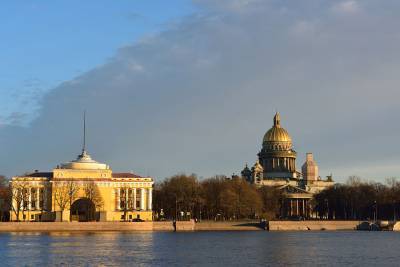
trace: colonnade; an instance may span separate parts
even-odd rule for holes
[[[301,216],[307,218],[310,216],[310,210],[309,199],[304,199],[301,198],[297,199],[288,199],[286,200],[285,211],[287,217],[296,216]]]
[[[294,172],[295,170],[295,158],[291,157],[271,157],[273,158],[264,159],[263,164],[264,170],[271,171],[269,172],[276,171],[285,171]]]
[[[21,203],[22,209],[29,210],[29,211],[34,210],[46,210],[47,208],[47,190],[43,187],[32,187],[28,188],[20,189],[17,190],[22,190],[22,192],[20,192],[22,200]],[[15,199],[13,199],[13,205],[17,205]]]
[[[152,188],[147,189],[143,188],[119,188],[117,189],[116,190],[116,201],[117,199],[116,208],[118,210],[122,210],[121,203],[121,199],[124,200],[125,205],[129,205],[128,204],[130,197],[129,190],[132,190],[130,195],[133,195],[132,205],[131,209],[136,210],[152,210]],[[138,200],[137,194],[138,194],[137,190],[139,190],[140,194],[139,201],[140,199],[139,206],[138,208],[137,205],[137,198]],[[121,198],[121,190],[125,190],[124,193],[124,199]],[[147,195],[147,198],[146,197],[145,195]],[[147,194],[146,193],[147,190]]]

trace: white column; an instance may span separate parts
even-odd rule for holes
[[[141,188],[140,190],[141,194],[140,205],[141,203],[140,208],[141,210],[145,210],[145,198],[144,194],[145,196],[144,188]]]
[[[136,188],[133,188],[133,209],[136,210],[137,209],[136,204],[137,199],[136,192]]]
[[[16,211],[18,209],[16,200],[13,196],[12,199],[12,205],[15,209]],[[16,194],[16,190],[12,189],[12,194]],[[20,218],[16,218],[17,220]],[[10,215],[12,215],[11,213]]]
[[[47,210],[47,190],[46,186],[44,186],[43,191],[43,210]]]
[[[39,210],[40,208],[40,188],[35,189],[37,190],[36,195],[37,200],[36,203],[36,209]]]
[[[28,197],[28,210],[31,210],[31,200],[32,202],[31,193],[31,188],[29,188],[28,191],[29,196]]]
[[[152,188],[149,188],[148,191],[147,198],[148,202],[146,203],[148,203],[147,208],[147,210],[152,210]]]
[[[126,188],[125,191],[125,210],[128,210],[129,208],[128,201],[129,197],[128,199],[129,195],[129,188]]]
[[[121,209],[120,204],[120,188],[118,188],[117,191],[117,210],[120,210]]]

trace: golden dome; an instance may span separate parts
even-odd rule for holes
[[[278,112],[274,117],[274,124],[272,128],[264,135],[263,142],[292,142],[291,138],[289,134],[285,129],[281,127],[280,122],[280,116]]]

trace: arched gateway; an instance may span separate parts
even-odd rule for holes
[[[81,198],[77,200],[72,204],[70,211],[71,220],[74,221],[84,222],[91,221],[95,221],[96,219],[96,212],[95,205],[90,199],[86,198]]]

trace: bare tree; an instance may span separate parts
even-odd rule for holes
[[[25,181],[12,181],[10,188],[10,196],[11,207],[16,216],[18,222],[20,219],[20,213],[22,212],[24,218],[25,213],[24,213],[27,208],[29,204],[29,192],[28,194],[29,184]]]
[[[68,199],[69,209],[71,210],[72,205],[77,195],[80,188],[78,184],[74,181],[68,181],[66,184]],[[70,215],[70,221],[72,221],[72,217]]]
[[[96,210],[98,209],[102,209],[103,207],[103,200],[101,196],[100,192],[97,185],[96,186],[95,182],[89,182],[85,184],[83,190],[84,188],[85,197],[91,201],[95,206]]]
[[[6,177],[2,175],[0,175],[0,221],[5,221],[6,218],[6,214],[8,214],[11,208],[10,201],[11,193],[9,189],[9,185],[8,181]]]
[[[56,182],[58,183],[54,183],[54,198],[55,202],[58,206],[60,210],[61,214],[61,221],[63,221],[63,213],[67,206],[69,202],[69,196],[68,187],[66,183],[62,182]]]

